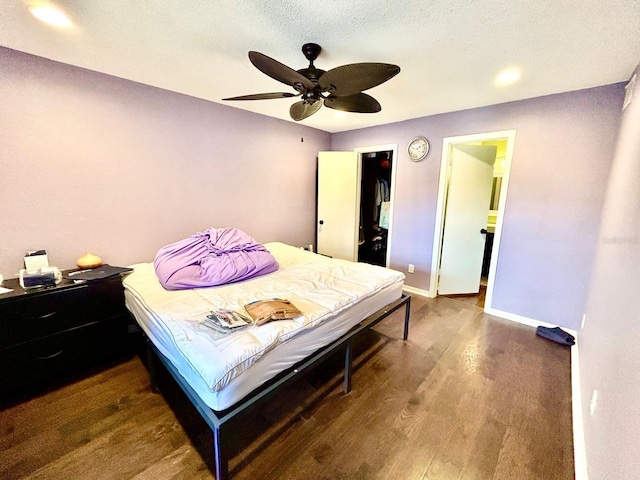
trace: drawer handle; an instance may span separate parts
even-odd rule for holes
[[[56,357],[62,354],[64,350],[61,350],[49,356],[38,357],[35,359],[40,360],[48,360]]]
[[[55,312],[48,313],[40,316],[34,316],[31,318],[35,320],[40,319],[46,319],[56,315],[57,312],[53,311]]]

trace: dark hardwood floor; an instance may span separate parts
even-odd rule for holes
[[[398,312],[362,337],[355,349],[353,391],[346,396],[341,391],[341,357],[333,358],[274,398],[264,409],[237,422],[231,446],[230,471],[233,479],[474,479],[545,480],[574,478],[569,349],[535,336],[535,329],[485,315],[479,307],[443,297],[429,299],[413,296],[409,341],[402,343],[402,312]],[[145,364],[137,357],[32,398],[5,406],[0,413],[0,479],[214,479],[211,433],[168,374],[160,379],[161,394],[152,394]]]
[[[477,307],[484,308],[486,297],[486,285],[480,285],[480,289],[479,293],[475,294],[462,294],[444,295],[448,298],[466,303],[477,306]]]

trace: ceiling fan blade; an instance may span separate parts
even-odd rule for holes
[[[376,113],[381,111],[381,106],[375,98],[363,93],[359,93],[354,95],[337,97],[331,96],[324,98],[324,104],[326,107],[342,111],[362,113]]]
[[[300,101],[293,104],[290,108],[290,117],[296,121],[300,121],[310,116],[318,111],[322,105],[322,101],[318,100],[311,104],[304,101]]]
[[[301,84],[304,88],[312,90],[316,85],[306,77],[287,66],[267,56],[258,52],[250,51],[249,56],[250,60],[254,66],[267,75],[276,80],[288,85],[295,87],[296,84]]]
[[[357,63],[340,66],[330,70],[325,73],[319,78],[318,83],[323,92],[328,92],[333,96],[349,96],[374,87],[389,80],[400,72],[400,67],[391,64],[379,63]]]
[[[273,99],[286,98],[298,96],[298,95],[292,93],[284,92],[279,92],[275,93],[266,93],[246,95],[226,98],[222,99],[223,101],[234,100],[252,100]]]

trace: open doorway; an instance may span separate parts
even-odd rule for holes
[[[490,309],[506,200],[509,175],[515,139],[515,130],[445,138],[443,144],[436,222],[430,291],[431,295],[455,295],[457,299],[482,307],[486,310]]]
[[[355,148],[354,152],[359,156],[361,189],[360,196],[360,212],[359,235],[357,261],[388,267],[390,263],[391,243],[391,233],[395,179],[397,151],[397,144],[381,145]]]
[[[360,163],[360,203],[358,251],[357,261],[382,266],[387,266],[388,234],[389,226],[391,173],[394,160],[392,151],[376,151],[378,152],[362,153]]]

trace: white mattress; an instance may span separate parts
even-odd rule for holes
[[[126,305],[143,330],[164,356],[168,358],[208,406],[215,410],[224,410],[283,370],[293,365],[340,336],[369,315],[400,297],[404,278],[402,273],[381,267],[329,258],[280,243],[267,243],[266,247],[281,265],[278,271],[245,281],[216,287],[174,291],[165,290],[158,281],[152,263],[131,265],[134,271],[124,279]],[[225,336],[220,336],[202,323],[211,310],[223,308],[238,310],[251,301],[270,298],[286,298],[305,314],[293,320],[281,320],[250,328]]]

